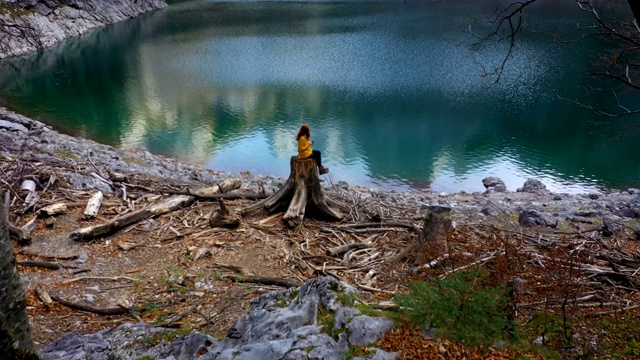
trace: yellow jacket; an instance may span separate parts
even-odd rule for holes
[[[299,140],[298,141],[298,158],[300,159],[304,159],[309,157],[312,153],[311,143],[306,136],[301,136]]]

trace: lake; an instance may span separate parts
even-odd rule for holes
[[[188,1],[170,3],[170,7],[93,32],[36,55],[14,60],[2,68],[0,79],[0,103],[53,126],[57,130],[124,148],[146,148],[153,152],[216,170],[288,177],[290,157],[297,152],[295,137],[300,124],[310,123],[316,150],[322,150],[324,163],[331,169],[326,181],[384,189],[428,188],[439,192],[484,191],[481,181],[486,176],[500,176],[511,191],[521,186],[527,178],[539,178],[553,191],[579,193],[640,186],[640,141],[632,129],[639,116],[611,121],[568,103],[567,98],[608,107],[606,94],[582,91],[593,84],[587,75],[592,68],[592,50],[602,46],[595,41],[565,44],[552,41],[549,35],[572,31],[578,21],[586,21],[572,3],[540,6],[531,13],[530,30],[519,38],[515,52],[498,84],[487,73],[504,58],[507,45],[490,43],[476,50],[466,26],[473,18],[487,17],[497,2],[464,0],[434,3],[392,2],[238,2]]]

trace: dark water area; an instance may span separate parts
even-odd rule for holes
[[[593,84],[586,74],[593,68],[593,52],[604,45],[593,40],[570,44],[555,43],[549,36],[571,32],[578,22],[588,21],[572,2],[561,5],[543,0],[528,16],[529,31],[519,37],[515,51],[498,84],[487,73],[502,61],[507,45],[490,43],[478,49],[469,45],[473,39],[465,30],[473,18],[488,18],[498,2],[466,1],[434,3],[390,2],[243,2],[173,1],[168,8],[101,29],[34,56],[14,60],[2,69],[0,80],[0,101],[5,105],[43,121],[64,132],[125,148],[146,147],[152,152],[223,171],[288,176],[289,157],[297,153],[295,135],[301,123],[311,123],[312,137],[331,171],[328,181],[346,180],[349,184],[388,189],[428,188],[445,192],[483,190],[481,178],[499,175],[513,191],[529,177],[540,178],[553,191],[574,193],[640,186],[640,143],[633,127],[640,117],[611,121],[568,103],[566,98],[604,107],[612,105],[610,95],[584,90]],[[628,93],[626,100],[640,102],[638,96]]]

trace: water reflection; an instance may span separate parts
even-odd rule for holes
[[[501,176],[512,190],[531,177],[542,178],[553,191],[592,191],[599,187],[635,186],[640,173],[640,159],[627,155],[638,153],[640,145],[628,137],[611,142],[621,125],[603,123],[588,112],[574,108],[556,97],[572,95],[580,85],[588,85],[582,77],[590,65],[588,57],[575,55],[597,44],[579,44],[574,47],[560,46],[534,34],[525,34],[500,83],[492,86],[491,78],[482,74],[501,61],[505,46],[493,43],[474,53],[465,46],[455,46],[468,39],[458,28],[470,10],[483,11],[475,1],[456,1],[434,5],[387,3],[222,3],[196,1],[175,3],[167,9],[97,31],[38,56],[17,61],[0,78],[2,100],[16,109],[43,119],[65,131],[127,148],[146,146],[150,151],[221,170],[287,176],[290,156],[296,153],[295,133],[301,123],[310,123],[317,148],[322,150],[331,171],[330,180],[383,188],[429,187],[438,191],[482,191],[481,178],[491,175]],[[547,14],[544,28],[572,27],[561,10]],[[599,95],[593,94],[586,101],[599,101]]]

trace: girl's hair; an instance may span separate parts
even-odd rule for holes
[[[296,140],[299,140],[302,136],[306,136],[308,139],[310,136],[310,128],[308,124],[303,124],[300,129],[296,137]]]

